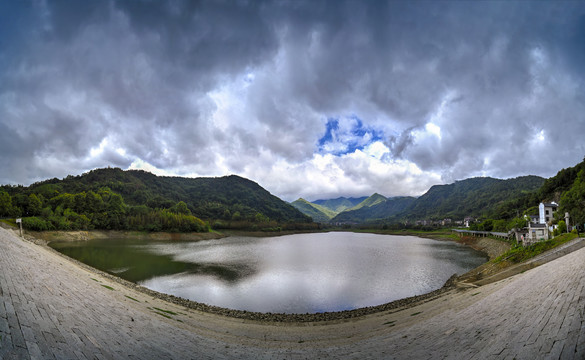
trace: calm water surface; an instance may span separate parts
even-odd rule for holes
[[[376,305],[438,289],[454,273],[461,274],[485,262],[487,258],[481,253],[456,243],[414,237],[332,232],[330,233],[302,234],[268,238],[232,237],[216,240],[192,242],[158,242],[122,239],[95,240],[81,242],[51,243],[52,247],[65,254],[95,267],[157,291],[212,305],[235,309],[262,312],[306,313],[347,310]]]

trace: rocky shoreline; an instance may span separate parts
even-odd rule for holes
[[[47,236],[33,237],[27,235],[26,240],[30,241],[90,271],[98,274],[124,286],[165,301],[194,310],[218,315],[247,320],[263,322],[292,323],[322,322],[346,320],[381,312],[394,311],[414,306],[437,298],[448,292],[457,288],[457,280],[461,277],[465,277],[466,273],[459,277],[455,274],[451,276],[441,288],[428,293],[397,300],[384,304],[344,311],[298,314],[272,313],[264,313],[230,309],[204,304],[172,295],[161,293],[123,279],[95,268],[62,254],[48,246]],[[499,240],[481,238],[477,240],[467,239],[467,245],[484,252],[491,258],[495,255]],[[442,239],[449,241],[453,239]]]

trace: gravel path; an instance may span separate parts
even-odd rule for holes
[[[265,323],[216,315],[185,308],[124,286],[74,263],[45,248],[20,239],[10,230],[0,229],[0,359],[7,359],[166,359],[244,358],[259,359],[351,358],[388,358],[518,359],[539,358],[584,359],[585,353],[585,249],[580,249],[526,272],[476,288],[449,290],[441,296],[414,306],[369,315],[353,319],[308,323]]]

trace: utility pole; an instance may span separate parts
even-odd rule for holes
[[[565,219],[567,231],[568,234],[569,231],[569,227],[570,229],[569,222],[569,214],[567,211],[565,214]]]

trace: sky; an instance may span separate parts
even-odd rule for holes
[[[585,2],[557,1],[302,1],[143,1],[139,0],[45,1],[0,1],[0,184],[28,184],[50,178],[78,175],[96,168],[143,169],[157,174],[187,177],[237,175],[253,180],[283,200],[335,198],[341,196],[367,196],[376,192],[386,196],[420,196],[432,186],[478,176],[509,178],[526,175],[553,176],[562,168],[574,166],[585,158]]]

